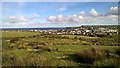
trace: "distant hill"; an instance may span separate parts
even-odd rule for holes
[[[120,25],[83,25],[81,26],[88,27],[116,27],[120,26]]]
[[[95,27],[99,28],[100,27],[116,27],[116,28],[120,27],[120,25],[83,25],[81,26],[69,27],[66,28],[74,28],[87,27]]]

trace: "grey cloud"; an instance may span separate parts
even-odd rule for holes
[[[108,11],[107,15],[118,15],[118,6],[114,6],[116,7],[111,7]]]

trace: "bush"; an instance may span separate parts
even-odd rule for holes
[[[93,48],[91,49],[83,50],[77,53],[76,56],[77,56],[78,62],[84,63],[93,64],[97,61],[102,59],[102,55],[101,50]]]
[[[42,46],[35,46],[34,49],[41,49],[41,50],[50,52],[52,49],[50,47],[44,46],[40,45]]]
[[[49,52],[52,50],[50,47],[43,47],[42,49]]]
[[[24,45],[20,45],[19,44],[18,49],[25,49],[28,48]]]
[[[20,39],[21,38],[16,37],[14,39],[13,37],[10,41],[10,43],[14,43]]]
[[[116,54],[120,56],[120,47],[116,50]]]

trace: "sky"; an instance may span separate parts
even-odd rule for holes
[[[2,2],[2,8],[0,12],[2,13],[2,17],[0,17],[0,19],[2,22],[2,28],[39,28],[56,27],[71,27],[85,25],[117,25],[118,23],[118,3],[116,2]]]

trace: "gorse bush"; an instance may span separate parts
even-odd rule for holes
[[[88,49],[80,51],[81,52],[76,53],[78,63],[79,62],[84,63],[93,64],[97,61],[101,60],[103,57],[102,58],[102,53],[100,49],[99,49],[91,48],[93,49]]]

